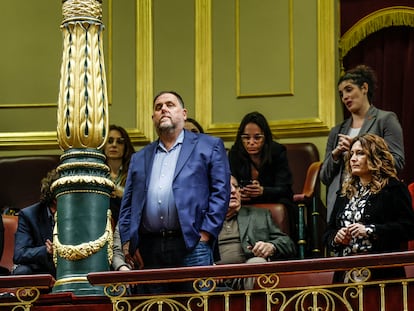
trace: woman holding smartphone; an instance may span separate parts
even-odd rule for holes
[[[290,170],[285,146],[274,141],[266,118],[260,112],[251,112],[244,116],[239,126],[235,142],[229,152],[229,161],[232,174],[240,183],[241,187],[241,196],[243,204],[265,203],[279,203],[283,204],[287,207],[290,219],[294,221],[296,218],[296,209],[293,203],[292,180],[292,175]]]

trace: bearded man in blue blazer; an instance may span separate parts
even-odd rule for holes
[[[133,155],[131,160],[119,217],[119,228],[123,251],[129,264],[138,268],[151,268],[213,265],[213,251],[226,214],[230,195],[230,171],[226,152],[222,140],[205,134],[196,134],[183,129],[187,114],[181,96],[174,91],[159,93],[154,100],[152,117],[159,139]]]

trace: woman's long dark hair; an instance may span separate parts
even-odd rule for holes
[[[232,149],[236,152],[240,153],[244,158],[249,159],[249,156],[243,145],[242,141],[241,136],[244,132],[245,128],[247,124],[252,123],[256,124],[262,131],[264,135],[264,142],[262,150],[260,154],[261,162],[261,166],[272,163],[271,150],[271,146],[273,139],[270,127],[264,115],[256,111],[249,113],[245,115],[240,124],[237,133],[236,139]]]
[[[133,145],[127,132],[123,127],[112,124],[111,124],[109,128],[109,133],[111,130],[115,130],[121,133],[121,137],[124,138],[124,152],[122,160],[122,173],[120,181],[122,186],[126,185],[125,184],[126,179],[129,166],[131,157],[135,150]]]

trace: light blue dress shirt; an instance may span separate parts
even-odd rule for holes
[[[153,163],[149,184],[147,196],[147,203],[143,211],[143,222],[144,230],[150,232],[159,232],[163,230],[177,230],[180,228],[177,210],[175,204],[174,195],[172,190],[172,186],[177,160],[180,153],[182,144],[184,137],[184,131],[182,131],[171,149],[168,151],[160,140],[157,148]]]

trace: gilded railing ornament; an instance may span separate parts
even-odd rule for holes
[[[256,280],[257,285],[261,288],[264,289],[273,289],[277,287],[279,283],[279,276],[276,274],[271,274],[269,275],[259,275]]]
[[[111,221],[111,213],[109,209],[108,211],[107,223],[106,225],[105,232],[96,240],[83,243],[76,245],[64,245],[60,243],[58,235],[58,230],[57,221],[55,224],[53,236],[54,252],[53,257],[55,265],[57,264],[57,258],[58,256],[67,260],[71,261],[75,261],[79,260],[84,259],[96,253],[106,245],[107,245],[108,261],[110,265],[112,263],[113,251],[113,235]],[[56,220],[58,215],[55,215]]]
[[[39,288],[33,287],[22,287],[18,288],[14,295],[17,301],[9,301],[5,300],[5,302],[0,301],[0,310],[7,310],[18,311],[16,310],[29,311],[33,307],[34,303],[38,300],[40,296],[40,292]]]
[[[361,282],[366,282],[370,279],[371,275],[371,271],[368,268],[364,267],[360,268],[356,267],[358,268],[353,268],[350,270],[346,272],[346,274],[345,278],[346,282],[358,283]]]

